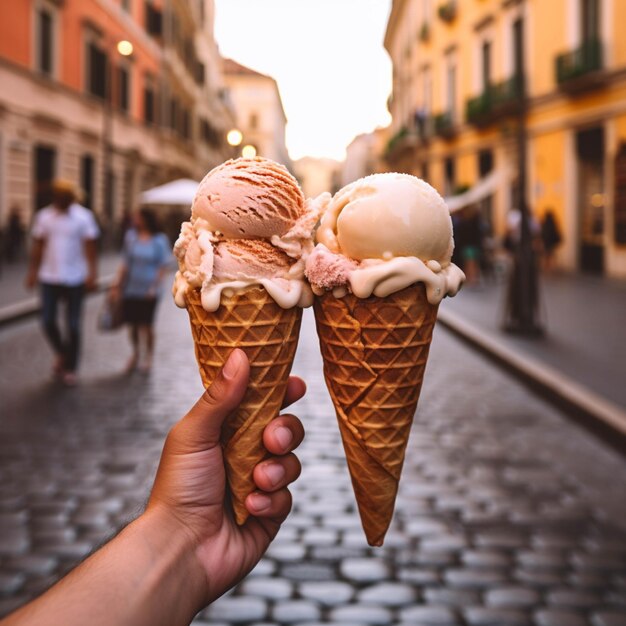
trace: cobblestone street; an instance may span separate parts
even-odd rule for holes
[[[194,624],[226,625],[339,624],[346,626],[399,623],[428,626],[626,626],[626,461],[441,329],[436,329],[423,390],[410,441],[394,521],[383,548],[368,548],[361,530],[330,399],[326,391],[311,311],[307,311],[294,371],[308,381],[308,394],[292,409],[303,421],[308,434],[298,453],[304,470],[294,489],[294,509],[264,559],[246,580],[199,615]],[[41,591],[142,510],[166,434],[202,392],[186,316],[166,298],[159,313],[157,359],[152,375],[121,375],[129,350],[124,333],[106,335],[94,331],[100,296],[88,301],[82,382],[76,389],[66,389],[49,382],[50,355],[35,320],[12,325],[0,331],[3,360],[0,378],[0,617]]]

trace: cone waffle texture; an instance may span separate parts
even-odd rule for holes
[[[196,356],[204,386],[209,387],[234,348],[240,348],[246,352],[251,365],[249,386],[238,410],[229,416],[223,426],[221,438],[228,480],[236,522],[242,525],[249,516],[244,504],[246,498],[255,488],[252,476],[253,468],[268,455],[262,443],[263,428],[279,413],[285,394],[289,375],[296,349],[302,312],[300,308],[283,309],[261,288],[254,287],[230,296],[222,295],[220,307],[214,312],[207,312],[201,305],[199,290],[189,290],[185,296],[195,345]]]
[[[391,521],[408,438],[420,391],[438,307],[428,303],[423,284],[417,284],[383,298],[374,297],[360,299],[350,294],[336,299],[330,292],[315,300],[315,316],[323,359],[325,380],[335,407],[349,469],[364,531],[370,545],[381,545]]]

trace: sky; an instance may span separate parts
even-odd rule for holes
[[[384,36],[391,0],[215,0],[216,12],[215,35],[221,54],[255,70],[273,77],[277,82],[288,121],[286,135],[287,146],[292,160],[307,156],[335,158],[343,161],[346,147],[356,135],[372,131],[378,126],[387,126],[391,120],[385,104],[391,90],[391,63],[383,45]]]

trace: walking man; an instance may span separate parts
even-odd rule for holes
[[[94,288],[97,276],[97,252],[96,241],[99,235],[99,229],[91,212],[76,202],[76,193],[72,184],[66,181],[57,180],[52,183],[52,204],[38,211],[32,229],[32,247],[26,285],[32,289],[39,280],[41,291],[43,328],[55,353],[53,372],[65,385],[72,386],[77,382],[76,372],[79,359],[82,303],[84,292]],[[58,323],[58,305],[61,300],[66,304],[66,334],[62,335]]]

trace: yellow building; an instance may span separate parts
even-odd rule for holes
[[[498,236],[504,233],[508,211],[515,208],[520,129],[525,140],[528,203],[539,220],[552,207],[564,237],[556,258],[560,267],[626,277],[626,39],[620,34],[626,21],[626,1],[614,0],[394,0],[384,41],[393,63],[393,90],[389,104],[393,120],[386,152],[388,167],[424,177],[445,195],[452,195],[494,172],[496,187],[492,196],[482,202],[483,215]]]

